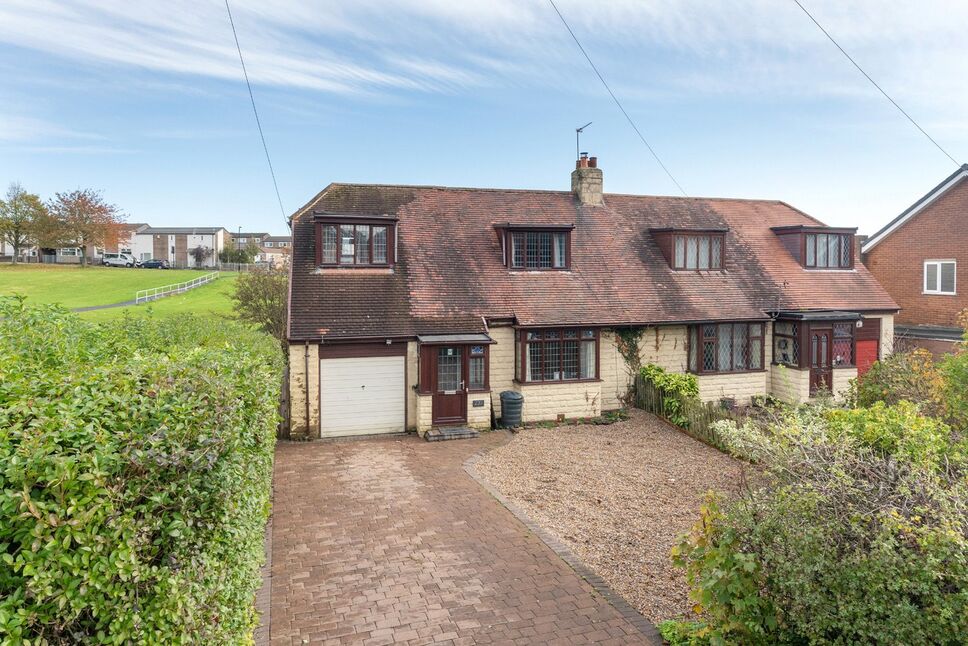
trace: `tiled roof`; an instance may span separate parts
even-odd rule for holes
[[[325,337],[407,336],[438,332],[483,332],[483,319],[512,319],[522,325],[588,324],[609,325],[646,324],[715,320],[765,319],[768,311],[810,309],[814,310],[891,311],[898,307],[860,262],[850,271],[806,271],[791,255],[770,227],[820,224],[817,220],[780,201],[664,197],[605,194],[603,207],[580,206],[570,192],[331,184],[293,217],[294,243],[291,289],[291,339],[298,340]],[[369,215],[389,214],[399,218],[397,262],[392,270],[315,270],[313,211]],[[511,272],[503,265],[500,243],[494,224],[573,225],[571,271]],[[729,228],[725,250],[726,272],[677,272],[670,269],[649,228]]]
[[[278,242],[291,242],[293,236],[269,236],[265,238],[265,241]]]

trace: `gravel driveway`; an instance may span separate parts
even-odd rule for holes
[[[677,431],[647,413],[633,409],[631,419],[608,426],[586,425],[565,425],[549,429],[534,428],[522,430],[512,442],[487,454],[477,465],[478,472],[543,527],[564,543],[615,590],[652,622],[691,614],[683,572],[671,565],[670,549],[695,521],[704,495],[710,489],[733,495],[741,484],[741,463]]]

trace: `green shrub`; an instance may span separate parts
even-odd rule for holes
[[[55,307],[28,307],[16,299],[0,299],[0,555],[0,643],[238,643],[248,641],[256,621],[253,602],[263,555],[263,533],[268,510],[281,359],[273,339],[228,322],[218,326],[188,317],[161,321],[126,319],[113,324],[91,324]]]
[[[897,352],[880,361],[874,363],[865,375],[853,383],[852,404],[861,407],[868,407],[879,401],[893,406],[902,400],[918,404],[924,414],[935,417],[945,417],[944,390],[944,377],[929,351],[918,349],[910,352]]]
[[[850,409],[832,409],[826,412],[830,432],[881,452],[908,461],[931,467],[938,466],[944,457],[950,458],[956,449],[951,440],[951,430],[943,421],[922,415],[916,405],[902,400],[896,406],[888,406],[883,402],[877,402],[868,408]]]
[[[933,447],[945,438],[945,427],[931,419],[911,430],[914,405],[902,405],[896,410],[881,405],[872,412],[845,415],[802,409],[790,412],[787,421],[768,430],[724,424],[721,432],[745,451],[755,454],[766,470],[758,487],[750,487],[722,513],[709,508],[693,533],[681,542],[674,557],[685,569],[712,643],[839,643],[957,644],[968,634],[968,478],[963,463],[934,458],[951,450],[915,447],[919,441]]]
[[[664,416],[672,423],[681,427],[688,427],[689,419],[683,413],[685,402],[689,400],[698,400],[699,389],[698,381],[694,375],[686,373],[670,373],[661,367],[654,364],[649,364],[641,368],[641,376],[647,381],[651,382],[662,394],[662,406]]]

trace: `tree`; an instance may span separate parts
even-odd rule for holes
[[[232,247],[225,247],[219,254],[219,258],[222,263],[230,263],[249,264],[253,262],[257,253],[260,251],[257,245],[250,244],[242,248]]]
[[[236,304],[236,311],[240,319],[258,326],[263,331],[275,337],[285,350],[287,338],[288,273],[287,269],[276,269],[265,267],[258,267],[237,277],[233,299]]]
[[[196,266],[202,266],[207,259],[212,256],[212,249],[206,246],[199,245],[189,251],[189,255],[194,259]]]
[[[116,244],[123,216],[118,206],[105,201],[98,191],[91,189],[79,189],[66,193],[56,193],[54,198],[48,203],[48,209],[62,229],[63,244],[72,244],[82,249],[81,266],[86,266],[89,247],[107,247]]]
[[[0,200],[0,242],[5,242],[13,246],[13,263],[17,262],[22,250],[33,245],[37,244],[38,229],[47,214],[45,206],[37,195],[26,192],[19,183],[11,183],[8,189],[5,200]]]

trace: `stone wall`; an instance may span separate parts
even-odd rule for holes
[[[407,343],[406,366],[406,382],[407,386],[406,395],[406,404],[407,430],[417,430],[418,411],[417,404],[417,395],[416,391],[413,387],[417,382],[419,378],[419,367],[418,363],[419,347],[418,342],[412,341]]]
[[[602,395],[600,382],[549,382],[549,383],[530,385],[521,384],[518,389],[524,397],[523,414],[523,421],[556,420],[560,414],[567,418],[598,416],[601,412],[601,403]]]
[[[724,398],[734,398],[737,404],[744,405],[749,404],[753,395],[766,395],[769,391],[769,383],[770,371],[697,376],[700,393],[700,398],[704,401],[718,401]]]
[[[416,430],[421,437],[426,431],[430,430],[432,426],[432,395],[416,395],[416,400],[415,404],[416,410]]]
[[[834,396],[839,399],[843,398],[850,385],[850,380],[857,378],[857,369],[854,367],[846,368],[834,368],[832,371],[832,379],[831,390]]]
[[[467,398],[467,426],[478,429],[491,429],[491,393],[479,393],[468,393]],[[485,404],[481,407],[473,407],[473,401],[479,401],[483,400]]]
[[[496,327],[489,330],[489,335],[496,342],[489,347],[490,391],[494,395],[491,399],[495,417],[499,419],[501,415],[500,392],[507,390],[519,390],[514,380],[514,330],[510,327]]]
[[[289,346],[290,386],[290,436],[295,439],[317,438],[319,434],[319,384],[320,368],[317,344],[309,344],[308,364],[310,416],[307,425],[306,414],[306,400],[307,396],[306,379],[307,370],[306,345],[294,343]]]

